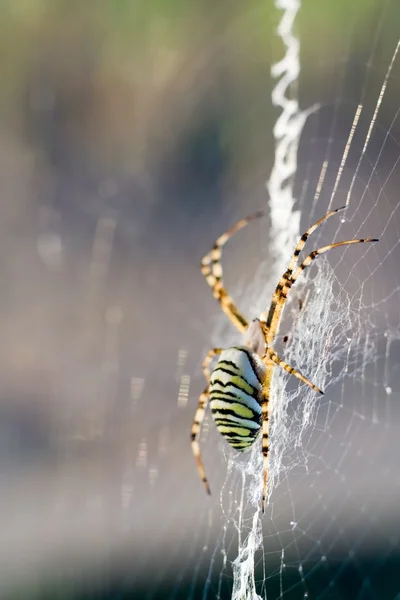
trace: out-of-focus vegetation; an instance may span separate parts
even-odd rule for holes
[[[22,136],[28,128],[32,135],[31,142],[36,148],[40,139],[44,160],[58,161],[55,137],[71,161],[87,161],[87,166],[97,170],[108,169],[122,173],[140,169],[149,162],[159,160],[177,144],[181,133],[196,128],[202,111],[217,111],[220,122],[220,142],[235,167],[245,169],[266,145],[275,113],[270,106],[270,64],[280,57],[282,48],[274,32],[280,15],[271,2],[260,0],[220,3],[198,1],[184,2],[176,0],[150,2],[113,0],[80,2],[75,0],[2,1],[0,8],[0,29],[1,121],[4,127],[14,127]],[[329,79],[329,64],[337,68],[332,51],[343,46],[346,21],[356,16],[353,43],[357,38],[359,52],[366,55],[371,43],[371,25],[381,9],[381,0],[359,0],[350,4],[344,0],[334,2],[305,0],[296,28],[302,37],[303,68],[310,78],[316,50],[320,62],[327,65],[326,75]],[[253,122],[265,122],[264,132],[254,130]]]

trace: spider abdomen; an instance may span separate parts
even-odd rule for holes
[[[265,378],[266,368],[259,356],[246,347],[239,346],[227,349],[221,353],[220,358],[211,375],[209,391],[210,401],[210,406],[214,420],[219,431],[225,438],[231,446],[240,451],[248,449],[253,443],[260,432],[261,424],[261,408],[263,383]]]

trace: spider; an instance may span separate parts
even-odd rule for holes
[[[262,430],[263,478],[263,486],[261,508],[263,513],[267,494],[268,455],[269,449],[269,403],[271,384],[274,368],[277,365],[309,386],[320,394],[324,393],[296,369],[283,361],[272,347],[279,325],[281,316],[289,291],[301,274],[312,262],[316,257],[334,248],[353,244],[379,241],[371,238],[351,240],[333,243],[313,251],[299,264],[299,256],[309,236],[326,220],[345,208],[345,206],[329,212],[308,229],[299,239],[286,271],[281,278],[273,294],[268,312],[264,312],[249,324],[226,291],[222,280],[221,250],[232,235],[243,228],[250,222],[265,214],[261,211],[242,219],[218,238],[209,253],[202,259],[201,270],[221,308],[233,324],[243,335],[242,345],[233,346],[227,349],[215,348],[208,352],[202,364],[202,368],[207,384],[199,399],[191,430],[191,443],[199,474],[208,494],[211,494],[200,453],[199,435],[207,404],[210,404],[212,415],[218,430],[231,446],[242,453],[251,447]],[[216,356],[220,357],[214,368],[210,373],[210,363]]]

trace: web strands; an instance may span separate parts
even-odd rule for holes
[[[336,191],[333,208],[343,203],[342,187],[353,190],[346,216],[347,223],[339,221],[336,232],[340,239],[361,237],[365,230],[383,238],[376,250],[361,253],[353,260],[349,252],[343,252],[337,260],[347,269],[343,274],[344,288],[339,284],[326,259],[319,258],[304,278],[292,290],[283,316],[286,320],[291,312],[295,315],[293,327],[287,328],[284,319],[280,329],[280,336],[290,333],[288,344],[280,353],[288,363],[297,367],[325,391],[339,383],[327,399],[322,399],[276,368],[272,387],[269,469],[269,514],[263,519],[264,539],[260,539],[258,515],[262,478],[261,448],[256,445],[249,457],[233,457],[222,497],[222,507],[226,516],[237,527],[239,546],[234,566],[234,598],[257,598],[257,592],[266,595],[266,580],[270,581],[278,574],[281,580],[280,594],[271,597],[291,597],[288,583],[283,583],[285,565],[282,556],[291,554],[300,585],[295,588],[307,597],[307,584],[304,573],[310,553],[321,564],[327,564],[328,582],[334,584],[342,572],[333,565],[334,552],[350,546],[349,559],[343,561],[344,568],[354,560],[355,568],[365,538],[369,536],[368,543],[374,542],[374,527],[380,530],[379,535],[387,541],[388,556],[399,541],[373,522],[373,509],[382,510],[382,506],[376,504],[374,495],[381,492],[377,480],[385,470],[378,452],[379,436],[386,430],[389,438],[392,406],[384,393],[391,394],[389,356],[393,337],[398,335],[399,312],[392,302],[399,294],[398,278],[390,280],[390,291],[379,272],[388,267],[398,248],[398,199],[390,197],[390,180],[397,166],[400,145],[392,129],[394,120],[384,131],[384,141],[379,142],[379,127],[374,128],[376,109],[367,129],[367,138],[376,134],[379,153],[376,160],[372,160],[374,146],[366,147],[365,137],[360,147],[362,168],[358,164],[354,174],[356,184],[345,185],[345,178],[339,179],[345,166],[349,145],[336,176],[335,186],[320,185]],[[311,487],[318,477],[312,458],[319,461],[323,475],[308,498],[311,509],[303,519],[295,519],[296,512],[304,510],[292,473],[295,469],[309,472]],[[266,277],[257,277],[251,293],[245,290],[248,304],[265,296]],[[281,517],[281,489],[286,487],[289,505],[284,519],[275,519],[277,530],[266,536],[264,530],[273,530],[276,513]],[[397,157],[392,167],[381,155],[391,142],[396,146]],[[250,567],[261,561],[264,566],[264,582],[255,583]],[[365,593],[359,592],[358,599],[393,597],[374,594],[365,572]],[[286,516],[293,512],[293,533],[290,543],[286,542],[284,528],[289,522]],[[351,524],[355,535],[341,532],[341,523],[348,524],[355,505],[359,508]],[[385,358],[376,343],[380,336],[390,334]],[[306,437],[321,439],[324,453],[314,452]],[[322,157],[323,173],[332,169],[329,143],[327,153]],[[374,485],[363,488],[362,470],[374,476]],[[319,247],[322,236],[327,242],[333,239],[320,229],[311,248]],[[296,313],[295,298],[307,299],[303,311]],[[348,383],[360,398],[347,397],[345,389]],[[314,197],[319,214],[325,213],[318,198]],[[378,372],[384,357],[385,378]],[[355,106],[357,122],[361,111],[358,101]],[[354,228],[350,235],[341,235],[347,228]],[[298,547],[308,537],[307,549]],[[339,436],[335,439],[334,428],[341,427]],[[392,314],[386,314],[390,299]],[[330,481],[326,491],[321,481]],[[371,185],[372,176],[377,183],[377,189]],[[271,263],[269,256],[260,268]],[[336,107],[345,105],[340,97]],[[399,273],[395,264],[390,273]],[[354,293],[350,298],[347,292],[351,287]],[[346,473],[354,479],[345,481]],[[332,129],[332,140],[336,135],[336,129]],[[226,491],[232,492],[227,502]],[[352,149],[359,147],[356,139]],[[276,564],[283,561],[276,572]],[[387,454],[388,445],[382,446]]]
[[[321,258],[319,264],[314,264],[301,286],[286,307],[287,315],[294,314],[294,321],[291,326],[289,339],[281,353],[289,364],[297,366],[321,388],[327,390],[345,378],[360,376],[375,356],[373,344],[360,342],[368,323],[355,311],[350,297],[338,281],[326,258]],[[262,560],[265,580],[274,575],[280,555],[276,547],[276,536],[280,537],[280,532],[273,532],[273,543],[270,550],[262,532],[265,519],[261,521],[260,504],[262,489],[263,464],[260,439],[249,453],[238,457],[227,451],[228,471],[221,495],[221,504],[225,519],[237,533],[238,543],[237,555],[233,563],[233,584],[232,599],[237,600],[258,600],[264,584],[255,580],[255,573]],[[289,476],[292,469],[305,473],[310,467],[305,436],[313,433],[319,410],[324,400],[312,390],[291,378],[277,367],[274,372],[270,405],[270,446],[268,480],[267,531],[271,526],[276,507],[271,500],[275,488],[283,482],[290,490]],[[298,297],[307,298],[307,303],[300,311],[297,302]],[[280,330],[284,331],[289,319],[285,319]]]
[[[374,357],[373,347],[360,343],[359,332],[354,331],[354,325],[363,328],[364,322],[357,318],[348,295],[340,285],[326,259],[321,259],[320,265],[312,267],[309,277],[303,284],[300,295],[308,298],[308,305],[299,310],[296,301],[288,302],[287,312],[293,311],[298,313],[292,326],[286,347],[282,352],[286,362],[297,367],[325,391],[342,379],[344,375],[355,377],[357,372],[361,374],[367,362]],[[269,499],[277,484],[288,475],[288,471],[299,463],[294,457],[299,451],[304,453],[302,439],[308,429],[315,424],[316,414],[323,399],[312,390],[292,378],[279,368],[275,368],[270,403],[271,418],[270,425],[270,452],[269,456],[268,489]],[[262,485],[262,457],[260,443],[257,441],[250,458],[248,454],[242,460],[234,458],[232,462],[233,468],[238,470],[245,479],[243,484],[245,491],[244,509],[249,506],[259,509]],[[357,345],[351,341],[357,338]]]

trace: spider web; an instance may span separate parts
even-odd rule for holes
[[[391,561],[398,555],[399,533],[392,529],[398,511],[399,481],[394,458],[398,414],[393,386],[399,332],[395,298],[400,288],[393,281],[398,243],[398,202],[392,188],[398,168],[399,144],[396,138],[398,110],[393,111],[386,127],[379,111],[392,104],[399,76],[398,57],[399,41],[393,35],[391,52],[387,44],[386,71],[376,68],[384,64],[381,38],[391,17],[390,2],[381,9],[372,38],[372,44],[359,85],[350,82],[356,67],[346,57],[338,86],[339,94],[333,104],[327,104],[320,93],[312,99],[321,105],[312,111],[300,112],[295,100],[282,94],[298,75],[297,42],[291,31],[299,3],[282,1],[276,5],[285,11],[277,31],[285,41],[286,55],[273,69],[273,75],[281,77],[273,93],[274,103],[283,108],[274,130],[277,141],[276,162],[268,185],[270,218],[271,254],[260,266],[253,284],[246,284],[240,303],[248,314],[260,314],[284,268],[300,232],[332,208],[347,204],[344,216],[322,226],[308,241],[309,251],[331,242],[369,236],[381,238],[380,247],[337,250],[313,264],[305,278],[293,288],[280,331],[288,334],[286,344],[277,339],[278,349],[288,363],[297,367],[327,393],[322,400],[308,388],[291,382],[283,372],[275,371],[271,396],[272,422],[270,432],[269,501],[265,517],[259,514],[263,466],[259,443],[246,460],[227,453],[228,473],[220,499],[224,517],[237,533],[237,540],[225,542],[232,558],[232,599],[304,597],[333,598],[393,598],[400,590],[392,575],[384,575]],[[223,563],[217,597],[223,597],[221,582],[229,578],[229,565]],[[213,340],[227,339],[227,331],[222,321]],[[299,149],[300,165],[296,168],[297,143],[306,118],[308,119]],[[306,227],[299,229],[300,213]],[[383,282],[387,273],[390,285]]]

